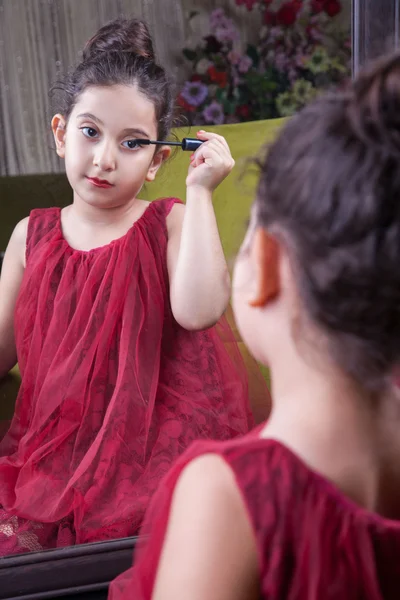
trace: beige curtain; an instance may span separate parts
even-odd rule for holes
[[[9,175],[58,171],[63,169],[54,151],[49,128],[51,116],[48,93],[53,82],[71,65],[79,59],[79,52],[88,38],[103,24],[119,15],[132,16],[145,19],[153,35],[158,58],[178,79],[184,77],[184,66],[181,51],[186,41],[194,41],[208,30],[208,12],[217,6],[226,6],[232,14],[236,14],[246,37],[260,24],[258,15],[249,15],[244,8],[237,8],[233,0],[0,0],[0,175]],[[188,16],[193,10],[199,10],[201,14],[193,22],[190,30]]]

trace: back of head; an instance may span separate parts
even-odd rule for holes
[[[174,100],[171,83],[163,68],[156,63],[152,40],[148,28],[144,22],[136,19],[117,19],[103,26],[84,46],[82,62],[62,80],[53,87],[52,92],[58,91],[59,103],[57,109],[67,120],[81,92],[89,87],[94,86],[129,85],[135,84],[138,88],[154,105],[159,137],[164,138],[168,135],[173,122]]]
[[[400,55],[396,54],[382,60],[360,76],[347,90],[322,97],[290,120],[261,166],[261,174],[256,205],[259,224],[281,236],[291,254],[305,313],[326,332],[333,358],[352,378],[371,391],[383,391],[400,359]]]

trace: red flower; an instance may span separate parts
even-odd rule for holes
[[[327,0],[324,7],[324,10],[328,16],[333,17],[334,17],[341,12],[341,5],[339,0]]]
[[[249,11],[251,11],[254,5],[258,3],[259,0],[236,0],[236,4],[239,6],[241,5],[245,5]]]
[[[182,107],[185,111],[190,112],[191,112],[195,111],[195,107],[191,105],[180,95],[179,95],[177,99],[178,105]]]
[[[250,110],[249,106],[244,104],[237,107],[236,111],[236,115],[240,118],[246,119],[248,118],[250,114]]]
[[[317,14],[321,13],[324,9],[326,2],[326,0],[312,0],[311,4],[311,8],[314,13]]]
[[[264,21],[265,25],[270,26],[275,26],[277,23],[277,16],[275,12],[268,10],[267,9],[264,13]]]
[[[197,81],[202,81],[202,77],[198,74],[193,74],[190,79],[190,80],[194,82]]]
[[[211,66],[207,71],[211,81],[216,84],[220,87],[222,88],[226,87],[227,83],[227,73],[224,71],[219,71],[213,66]]]
[[[297,15],[299,11],[299,6],[297,2],[285,2],[280,8],[277,12],[277,20],[280,25],[288,27],[294,24],[297,18]]]
[[[292,4],[294,8],[297,12],[297,13],[300,12],[301,9],[303,4],[303,0],[292,0]]]

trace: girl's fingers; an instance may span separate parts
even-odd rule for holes
[[[199,156],[199,153],[206,148],[212,148],[218,153],[222,160],[228,163],[232,163],[233,159],[228,146],[223,143],[220,139],[216,138],[211,138],[213,139],[208,140],[198,148],[194,154],[195,157]]]
[[[212,132],[207,132],[203,130],[199,130],[197,134],[199,138],[209,140],[219,140],[227,149],[229,152],[229,146],[226,140],[222,135]]]
[[[222,163],[223,161],[221,154],[215,146],[207,145],[203,145],[192,155],[191,162],[191,166],[197,166],[201,164],[207,160],[207,159],[211,159],[218,162],[218,163]]]

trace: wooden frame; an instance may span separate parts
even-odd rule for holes
[[[0,600],[46,600],[56,598],[60,600],[74,599],[89,600],[106,600],[109,584],[115,577],[129,568],[132,564],[133,551],[138,538],[133,537],[122,539],[75,546],[21,555],[4,557],[0,559]]]

